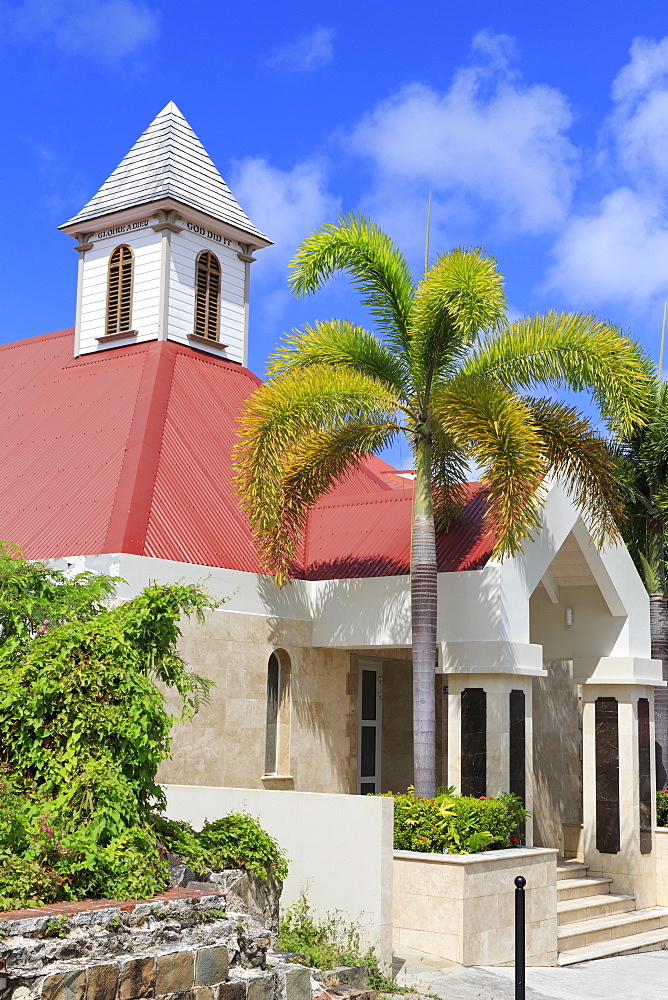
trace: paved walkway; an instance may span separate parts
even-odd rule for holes
[[[526,1000],[668,1000],[668,950],[603,959],[561,968],[535,968],[526,970]],[[514,970],[510,968],[466,968],[401,948],[395,960],[395,974],[400,985],[414,986],[421,994],[429,994],[448,1000],[514,1000]],[[396,1000],[410,1000],[410,995],[403,995]]]

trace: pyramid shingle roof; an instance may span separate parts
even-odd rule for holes
[[[171,101],[147,128],[95,195],[77,215],[63,224],[63,228],[136,206],[170,198],[186,206],[198,209],[213,218],[233,226],[268,243],[267,238],[253,225],[236,200],[196,135],[176,105]]]

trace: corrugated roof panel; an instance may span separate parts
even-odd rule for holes
[[[166,559],[259,572],[259,562],[247,521],[239,508],[232,485],[231,453],[242,403],[260,382],[248,369],[172,342],[149,342],[72,359],[72,330],[0,347],[0,537],[17,543],[33,558],[125,551]],[[372,457],[333,488],[310,513],[306,535],[297,552],[298,574],[313,579],[398,575],[409,572],[412,481],[399,479],[388,486],[392,468]],[[439,571],[480,568],[491,555],[492,541],[483,528],[484,491],[476,483],[469,486],[469,501],[456,526],[436,538]]]
[[[305,576],[310,579],[349,578],[408,574],[410,570],[411,529],[413,484],[405,480],[406,488],[383,494],[351,496],[347,501],[342,497],[325,497],[311,514],[309,520],[305,566]],[[437,531],[437,564],[439,573],[479,569],[490,559],[493,547],[493,537],[484,529],[485,491],[479,484],[467,484],[468,500],[457,523],[447,531]]]
[[[52,339],[43,337],[10,345],[0,351],[0,460],[3,472],[0,488],[0,533],[4,539],[18,543],[28,556],[45,558],[69,554],[103,552],[105,536],[145,358],[141,353],[101,365],[82,364],[72,361],[72,330]]]
[[[179,348],[175,360],[172,384],[146,540],[146,555],[258,572],[259,562],[248,524],[239,507],[232,485],[231,453],[242,403],[259,382],[250,372],[231,363],[214,359],[188,348]]]

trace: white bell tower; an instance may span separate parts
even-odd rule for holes
[[[93,198],[60,229],[76,238],[79,261],[75,345],[75,356],[151,340],[174,340],[245,365],[247,356],[250,266],[255,250],[271,245],[268,239],[252,225],[176,105],[171,101],[150,125]]]

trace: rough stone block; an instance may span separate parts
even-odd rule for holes
[[[148,957],[131,959],[121,964],[120,969],[120,977],[118,995],[118,1000],[140,1000],[154,995],[155,987],[156,959]]]
[[[276,979],[272,972],[249,979],[247,986],[247,1000],[273,1000],[275,992]],[[310,991],[308,999],[310,1000]]]
[[[310,969],[295,966],[284,970],[277,970],[281,1000],[310,1000],[311,995],[310,976]]]
[[[189,999],[196,1000],[214,1000],[214,990],[209,986],[196,986],[189,992]]]
[[[106,963],[98,965],[92,966],[88,969],[87,1000],[112,1000],[116,995],[119,976],[119,968],[117,964],[113,963]]]
[[[364,965],[353,967],[339,967],[329,970],[324,970],[315,977],[326,986],[336,986],[340,984],[344,984],[360,988],[364,988],[368,987],[368,968]]]
[[[195,984],[206,986],[219,983],[226,979],[229,969],[229,957],[227,948],[222,945],[214,945],[199,949],[196,954],[195,965]]]
[[[42,989],[42,997],[46,1000],[83,1000],[86,992],[87,970],[83,969],[74,971],[54,974],[46,977]]]
[[[169,993],[180,993],[191,989],[194,981],[194,955],[192,951],[180,951],[170,954],[158,956],[156,966],[156,983],[155,992],[159,997]]]
[[[246,1000],[248,981],[244,980],[242,981],[234,981],[222,983],[214,987],[214,1000]]]

